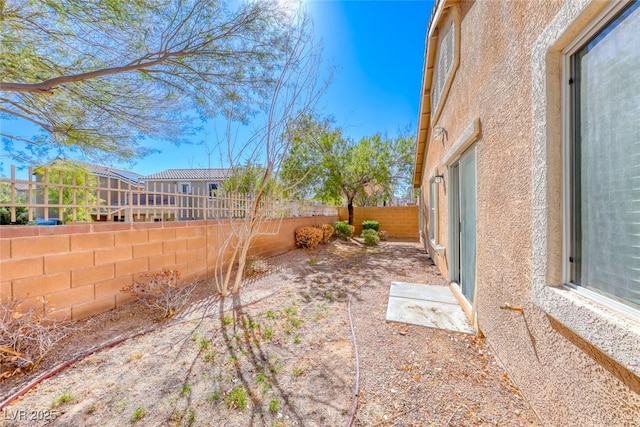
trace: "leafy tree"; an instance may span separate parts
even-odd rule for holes
[[[47,198],[54,215],[64,222],[73,221],[92,221],[91,213],[94,206],[98,205],[100,200],[97,195],[98,182],[96,177],[77,163],[58,161],[51,165],[35,168],[34,173],[40,176],[40,181],[52,184],[48,191]]]
[[[260,188],[265,172],[265,168],[257,166],[253,164],[246,164],[245,166],[233,169],[230,175],[222,184],[222,190],[226,193],[253,194]],[[277,187],[274,179],[270,177],[264,189],[265,195],[273,195]]]
[[[11,224],[11,209],[7,206],[2,206],[11,203],[11,186],[7,183],[0,183],[0,225],[6,225]],[[28,209],[24,206],[16,206],[16,224],[23,225],[28,223]],[[26,204],[26,200],[21,197],[16,197],[15,201],[18,203]]]
[[[413,168],[415,141],[414,137],[407,130],[402,132],[395,138],[385,140],[385,160],[388,170],[388,181],[381,184],[368,184],[362,187],[356,195],[355,201],[359,206],[396,205],[395,199],[399,197],[406,199],[407,195],[407,189],[411,187],[411,179]]]
[[[292,145],[288,156],[283,165],[281,178],[286,186],[299,189],[298,197],[312,197],[327,203],[339,203],[345,199],[349,213],[349,224],[353,224],[353,207],[356,200],[362,205],[389,200],[402,182],[410,178],[413,144],[411,139],[405,136],[392,139],[384,139],[380,134],[369,137],[365,137],[356,142],[344,137],[340,129],[333,126],[329,120],[319,121],[308,115],[292,132]]]
[[[62,152],[77,150],[94,157],[115,155],[124,159],[141,155],[148,151],[141,142],[145,136],[179,143],[192,127],[198,115],[205,119],[220,114],[237,119],[246,119],[262,106],[261,102],[275,84],[279,65],[287,50],[288,12],[275,1],[170,0],[8,0],[0,2],[0,46],[0,119],[20,118],[38,126],[42,133],[32,139],[24,140],[4,130],[0,131],[6,151],[14,157],[42,159],[52,148]]]

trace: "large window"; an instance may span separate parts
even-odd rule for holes
[[[571,283],[597,292],[636,308],[640,308],[640,4],[636,1],[631,3],[593,33],[586,36],[585,41],[570,54],[570,83],[571,136],[569,153],[571,166],[570,179],[570,227],[569,258]]]
[[[437,27],[438,35],[437,49],[433,64],[433,79],[431,87],[431,123],[436,124],[447,97],[459,64],[460,48],[460,10],[459,6],[455,5],[447,9],[447,15]]]

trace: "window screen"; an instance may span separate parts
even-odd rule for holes
[[[572,213],[571,264],[572,282],[608,295],[636,306],[640,306],[640,33],[640,3],[634,2],[604,27],[571,58],[572,74],[571,78],[572,138],[572,190],[571,209]]]

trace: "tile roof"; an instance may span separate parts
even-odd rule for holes
[[[203,180],[220,180],[228,178],[230,175],[230,169],[216,168],[190,168],[186,169],[168,169],[164,171],[149,175],[144,177],[145,180],[182,180],[186,181]]]
[[[43,166],[44,167],[58,168],[73,167],[81,168],[97,176],[118,179],[135,184],[144,184],[144,177],[140,174],[131,171],[90,163],[74,160],[55,160]]]

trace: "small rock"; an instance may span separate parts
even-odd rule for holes
[[[398,392],[394,389],[390,389],[391,393],[396,393]]]

